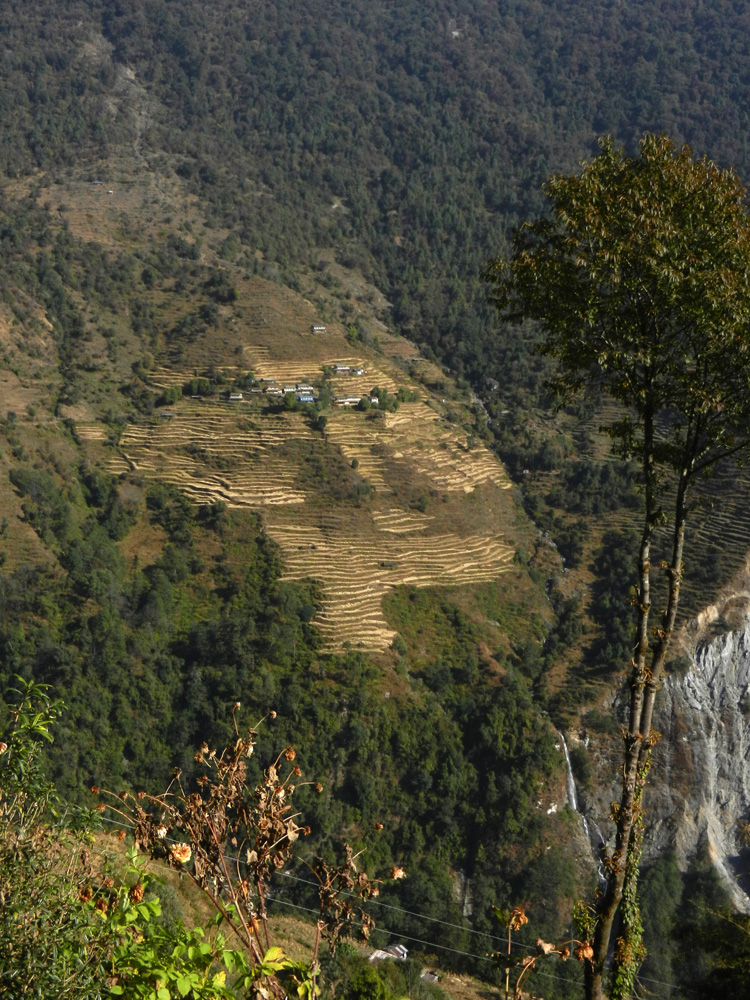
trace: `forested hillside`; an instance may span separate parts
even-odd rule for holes
[[[526,483],[528,499],[567,558],[597,544],[583,545],[581,485],[592,481],[617,506],[621,491],[601,463],[600,449],[588,443],[599,422],[592,411],[586,431],[545,423],[539,363],[517,337],[499,329],[478,276],[487,258],[503,248],[509,229],[541,209],[540,186],[548,173],[568,169],[595,149],[597,136],[607,131],[632,148],[643,130],[661,130],[742,173],[745,168],[747,11],[731,4],[718,16],[709,3],[673,4],[570,3],[443,5],[326,5],[217,3],[211,6],[155,0],[126,7],[112,3],[67,3],[64,13],[41,1],[6,13],[2,103],[10,109],[3,133],[5,172],[76,170],[92,157],[136,153],[158,177],[179,176],[201,200],[211,225],[224,228],[227,256],[246,246],[253,269],[298,288],[304,270],[335,284],[321,249],[371,280],[391,304],[389,320],[484,395],[501,456],[517,478],[527,470],[543,477]],[[721,545],[734,554],[747,540],[744,488],[733,497]],[[348,324],[363,316],[356,297],[342,298],[337,310]],[[702,572],[717,560],[708,550],[701,557]],[[739,557],[733,554],[723,572],[736,570]],[[565,462],[572,449],[583,463]],[[701,603],[693,590],[691,609]]]
[[[50,762],[62,791],[75,800],[92,783],[160,786],[176,763],[189,770],[194,744],[227,736],[231,702],[277,711],[278,746],[293,742],[327,792],[305,806],[322,850],[348,835],[379,860],[403,862],[410,876],[388,899],[465,929],[430,924],[429,941],[472,953],[471,929],[496,931],[490,905],[531,901],[535,931],[555,935],[569,924],[572,899],[595,875],[576,815],[564,808],[564,770],[554,726],[576,722],[606,741],[618,728],[599,704],[629,647],[627,555],[638,498],[630,468],[614,461],[600,428],[603,399],[553,415],[530,328],[521,337],[498,327],[479,275],[516,224],[542,210],[541,183],[594,151],[603,132],[632,147],[645,129],[661,130],[745,174],[750,14],[743,4],[583,2],[431,3],[149,0],[0,3],[1,391],[0,655],[4,682],[15,672],[50,684],[69,704]],[[699,608],[743,561],[750,541],[748,490],[728,467],[718,522],[707,493],[686,607]],[[330,339],[304,359],[321,382],[314,407],[257,405],[212,424],[235,450],[194,431],[225,391],[257,389],[263,364],[294,373],[309,324],[327,323]],[[338,357],[379,371],[372,411],[333,415],[337,385],[327,362]],[[374,625],[361,648],[354,634],[332,645],[325,591],[338,589],[341,616],[376,574]],[[449,574],[486,556],[490,543],[467,544],[470,533],[493,543],[486,576]],[[704,876],[683,883],[666,861],[663,874],[676,901]],[[400,915],[388,925],[418,939],[426,933],[420,919]],[[581,786],[593,779],[583,745],[574,760]],[[305,497],[305,517],[280,503]],[[549,998],[568,989],[550,982]]]
[[[380,4],[217,3],[206,6],[184,0],[146,0],[125,5],[94,0],[58,6],[39,0],[20,9],[7,4],[4,19],[3,107],[9,108],[3,129],[2,166],[8,174],[34,168],[61,169],[128,139],[153,156],[165,152],[184,157],[178,166],[220,219],[277,264],[317,260],[315,249],[331,245],[371,270],[394,303],[394,321],[455,366],[486,375],[497,363],[485,314],[477,315],[476,278],[482,264],[513,226],[539,207],[539,186],[550,172],[568,169],[594,149],[596,135],[608,132],[631,147],[644,130],[662,130],[741,172],[746,164],[748,14],[743,5],[727,4],[719,14],[709,2],[570,3]]]

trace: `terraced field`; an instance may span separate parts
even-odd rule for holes
[[[79,438],[83,441],[104,443],[108,438],[108,432],[106,427],[100,423],[96,422],[78,422],[76,425],[76,431]]]
[[[233,405],[212,401],[183,400],[172,409],[173,416],[159,419],[147,424],[129,426],[119,442],[120,454],[107,461],[108,470],[115,475],[129,470],[150,479],[159,479],[179,486],[195,503],[204,504],[222,501],[232,506],[258,508],[282,504],[302,504],[306,500],[304,492],[292,485],[297,471],[274,454],[279,446],[295,438],[309,438],[311,433],[302,418],[296,414],[267,414],[255,424]]]
[[[397,508],[380,511],[373,514],[373,519],[380,531],[395,534],[405,534],[425,530],[429,527],[430,522],[434,520],[434,516],[407,511]]]
[[[387,436],[384,425],[366,418],[365,414],[354,411],[338,410],[330,414],[326,430],[327,438],[339,447],[349,463],[357,462],[359,472],[375,489],[378,494],[388,494],[392,492],[384,477],[385,464],[384,453]]]
[[[446,423],[424,402],[402,404],[398,412],[386,414],[386,427],[393,437],[401,457],[406,459],[440,491],[469,493],[485,482],[504,489],[510,488],[511,484],[504,470],[495,457],[483,447],[469,447],[465,437],[457,436],[452,426]]]
[[[514,549],[499,537],[475,536],[463,537],[451,533],[405,537],[425,530],[428,525],[417,519],[396,522],[394,510],[383,515],[374,514],[371,523],[350,523],[334,518],[322,523],[284,523],[269,521],[268,531],[281,547],[288,579],[315,578],[323,584],[326,602],[317,622],[332,648],[339,649],[349,646],[378,650],[390,645],[395,635],[388,627],[382,612],[382,599],[391,588],[401,585],[424,586],[453,586],[493,580],[508,569],[514,554]],[[393,523],[400,525],[394,534]]]
[[[287,579],[315,578],[321,582],[325,601],[317,621],[332,650],[351,646],[373,650],[385,649],[395,638],[382,613],[383,596],[394,586],[455,586],[494,580],[509,568],[515,552],[490,516],[479,523],[462,509],[468,495],[480,490],[490,509],[510,483],[496,459],[483,448],[469,448],[463,432],[424,401],[401,404],[395,413],[331,407],[323,439],[302,413],[276,412],[265,397],[231,403],[214,398],[181,400],[142,423],[129,425],[106,461],[109,471],[173,483],[198,505],[219,501],[264,512],[268,532],[281,547]],[[242,360],[258,377],[285,384],[320,380],[322,365],[346,364],[366,370],[363,376],[340,375],[333,378],[334,395],[368,394],[375,385],[395,395],[401,385],[424,393],[386,360],[345,356],[278,359],[263,344],[244,349]],[[301,466],[305,455],[330,453],[332,447],[345,461],[350,481],[368,486],[352,500],[332,506],[323,477]],[[149,374],[154,389],[182,385],[197,372],[161,366]],[[78,436],[98,448],[106,445],[107,433],[101,425],[81,421]],[[413,497],[421,488],[435,505],[435,513],[414,509]],[[230,379],[248,370],[228,365],[219,369]]]

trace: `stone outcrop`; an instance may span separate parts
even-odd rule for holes
[[[750,615],[743,615],[734,631],[709,639],[705,637],[705,624],[695,623],[692,637],[687,631],[682,637],[682,669],[666,676],[658,698],[654,726],[662,735],[655,751],[645,796],[646,824],[643,860],[645,865],[672,847],[676,850],[679,865],[685,870],[697,852],[706,850],[726,885],[737,908],[750,914],[750,846],[743,842],[741,824],[750,818]],[[598,779],[596,787],[578,791],[577,800],[570,803],[587,818],[587,833],[598,823],[608,851],[612,851],[614,835],[610,803],[620,798],[618,778],[623,744],[617,734],[608,738],[584,732],[568,736],[573,743],[582,742],[589,748]],[[627,689],[621,689],[610,709],[622,723],[627,715]],[[599,829],[595,838],[589,835],[594,861],[598,853]]]
[[[647,807],[647,851],[653,855],[674,844],[681,864],[685,864],[703,842],[731,892],[736,905],[750,912],[750,882],[740,859],[743,846],[738,825],[750,815],[750,619],[742,628],[707,642],[698,643],[689,657],[690,665],[685,672],[668,676],[660,693],[656,726],[662,734],[649,783]]]

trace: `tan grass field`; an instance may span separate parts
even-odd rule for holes
[[[326,446],[335,449],[371,490],[361,503],[327,504],[325,484],[309,477],[300,485],[301,472],[289,444],[303,447],[322,437],[299,412],[270,412],[265,397],[254,396],[232,404],[218,398],[182,400],[140,424],[129,424],[105,462],[110,472],[168,482],[180,488],[195,504],[222,503],[264,512],[268,533],[280,545],[286,580],[313,578],[322,585],[323,606],[316,620],[332,651],[352,647],[369,650],[387,649],[395,635],[383,617],[382,598],[396,586],[459,586],[490,581],[509,569],[515,550],[501,523],[480,525],[473,530],[450,527],[468,520],[459,510],[468,495],[479,491],[491,509],[510,484],[500,463],[482,446],[466,447],[466,432],[441,418],[438,404],[424,401],[402,404],[394,414],[332,407],[325,430]],[[335,377],[334,393],[368,393],[375,384],[395,394],[402,385],[423,397],[426,391],[386,358],[347,354],[343,343],[335,353],[317,337],[297,335],[299,357],[276,357],[268,344],[243,344],[242,359],[248,367],[226,364],[217,367],[229,380],[251,368],[256,377],[283,384],[320,381],[324,365],[347,364],[364,367],[365,375]],[[183,384],[201,368],[173,367],[160,363],[149,374],[154,389]],[[88,420],[77,426],[80,438],[101,446],[106,437],[101,426]],[[420,489],[437,511],[415,509],[407,491]]]

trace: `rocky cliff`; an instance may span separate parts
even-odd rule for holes
[[[750,618],[742,628],[711,640],[696,643],[689,657],[690,664],[686,672],[669,676],[661,691],[657,727],[664,734],[655,757],[647,809],[652,820],[648,828],[648,849],[651,854],[674,844],[681,862],[686,861],[704,841],[710,856],[726,881],[737,906],[750,912],[750,875],[739,829],[750,811]]]
[[[750,844],[746,843],[750,804],[750,615],[746,610],[737,618],[738,596],[733,594],[732,631],[710,637],[711,626],[724,619],[714,606],[683,631],[681,669],[666,677],[658,699],[655,727],[662,735],[655,751],[645,799],[646,819],[644,865],[673,846],[681,867],[686,868],[697,851],[705,849],[725,883],[737,908],[750,913]],[[613,846],[614,827],[610,817],[610,803],[620,796],[618,777],[621,749],[620,736],[607,738],[584,732],[569,734],[569,742],[588,746],[599,780],[597,789],[579,790],[578,801],[571,797],[571,805],[584,815],[594,862],[598,862],[602,835]],[[623,690],[615,697],[612,709],[619,721],[625,721],[627,692]],[[739,604],[746,608],[747,600],[743,595]]]

